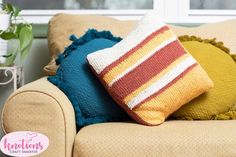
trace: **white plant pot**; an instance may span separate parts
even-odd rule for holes
[[[0,39],[0,64],[1,64],[5,63],[6,59],[7,58],[1,56],[7,55],[7,48],[8,44],[7,46],[8,41],[6,40],[4,40]],[[9,14],[1,13],[1,10],[0,13],[0,30],[5,30],[9,27],[10,21],[10,16]]]

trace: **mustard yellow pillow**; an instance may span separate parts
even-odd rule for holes
[[[199,96],[180,108],[180,109],[171,116],[178,119],[187,119],[191,120],[196,119],[202,120],[217,119],[223,120],[224,119],[236,119],[236,65],[233,59],[229,54],[229,49],[223,46],[223,42],[216,42],[215,39],[207,40],[209,39],[203,40],[194,36],[183,36],[179,37],[180,41],[187,50],[200,64],[208,74],[214,83],[214,87],[210,91]]]

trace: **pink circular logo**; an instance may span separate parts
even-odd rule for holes
[[[8,155],[13,156],[23,157],[28,156],[28,157],[37,155],[41,153],[46,150],[49,145],[49,141],[48,137],[43,134],[37,132],[27,131],[16,131],[18,132],[13,132],[5,135],[1,140],[0,143],[0,148],[2,152]]]

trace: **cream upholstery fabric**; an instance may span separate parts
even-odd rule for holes
[[[236,157],[236,121],[232,120],[230,121],[168,121],[159,126],[151,127],[130,123],[105,123],[88,126],[79,131],[76,138],[74,148],[74,157],[131,157],[189,157]]]
[[[76,129],[74,111],[72,106],[70,102],[64,94],[55,86],[46,80],[46,78],[43,78],[27,85],[21,88],[16,92],[11,95],[7,101],[4,107],[2,115],[2,122],[3,128],[6,133],[23,130],[36,131],[44,134],[48,136],[50,141],[48,149],[43,153],[39,156],[46,157],[72,157],[72,149],[76,133]]]
[[[98,30],[110,30],[115,36],[119,36],[123,37],[127,35],[133,28],[136,24],[136,22],[130,21],[121,21],[110,17],[95,15],[81,15],[63,14],[61,13],[56,15],[50,20],[49,24],[49,28],[48,32],[49,40],[48,42],[50,51],[52,57],[55,57],[60,53],[64,51],[65,46],[68,46],[71,42],[68,38],[71,34],[75,34],[79,37],[83,35],[88,29],[93,28],[97,29]]]
[[[231,19],[233,20],[228,20],[220,22],[207,24],[204,24],[200,26],[196,27],[185,27],[170,25],[171,29],[179,36],[184,35],[194,35],[202,38],[203,39],[209,39],[216,38],[217,41],[220,41],[224,43],[224,47],[225,46],[229,48],[231,53],[234,54],[236,54],[236,29],[234,29],[234,28],[236,24],[236,19]]]

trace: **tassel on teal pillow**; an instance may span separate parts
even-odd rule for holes
[[[110,31],[98,31],[90,28],[81,38],[76,38],[73,34],[70,39],[74,42],[70,46],[66,48],[63,54],[59,55],[56,61],[60,66],[57,71],[56,75],[48,77],[48,80],[55,85],[64,92],[71,102],[74,108],[76,116],[76,123],[79,128],[87,125],[96,123],[114,121],[123,121],[128,119],[127,114],[117,105],[106,91],[97,78],[93,74],[85,57],[89,54],[102,49],[111,47],[120,41],[121,41],[121,38],[113,36]]]

